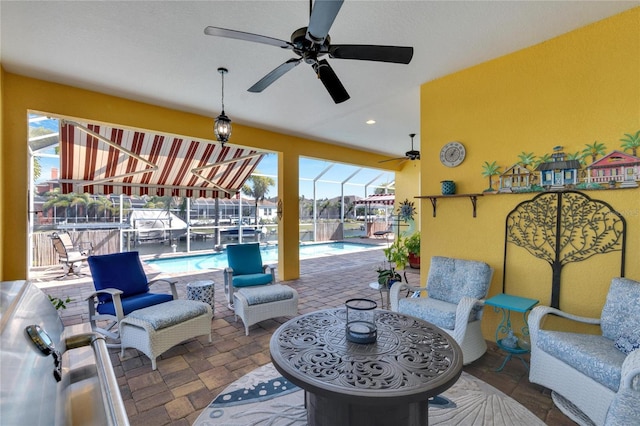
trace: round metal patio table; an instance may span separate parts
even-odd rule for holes
[[[307,421],[310,426],[428,425],[428,399],[450,388],[458,379],[462,370],[462,350],[450,335],[434,325],[413,317],[389,311],[376,310],[377,342],[369,344],[350,343],[345,337],[346,310],[342,308],[314,312],[291,319],[276,330],[270,341],[271,358],[275,367],[284,377],[305,390],[305,405],[307,409]]]

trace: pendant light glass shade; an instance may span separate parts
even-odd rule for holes
[[[229,140],[232,130],[231,121],[225,114],[223,109],[221,114],[215,119],[214,126],[214,132],[217,140],[223,145]]]
[[[218,68],[218,72],[222,75],[222,111],[220,115],[215,119],[214,126],[214,133],[218,141],[223,145],[229,140],[232,130],[231,121],[226,115],[224,111],[224,74],[228,72],[227,68]]]

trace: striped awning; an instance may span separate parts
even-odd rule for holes
[[[116,194],[228,198],[236,195],[266,153],[239,148],[227,145],[222,147],[220,143],[102,125],[60,120],[60,183],[62,193]]]
[[[371,206],[380,205],[394,205],[395,199],[395,194],[374,194],[362,199],[356,201],[356,204],[363,204]]]

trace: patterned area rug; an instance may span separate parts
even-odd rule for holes
[[[303,391],[282,377],[270,363],[246,375],[230,385],[202,412],[193,426],[263,426],[272,425],[303,426],[307,425]],[[429,402],[429,425],[496,426],[524,425],[528,426],[545,425],[542,421],[520,404],[495,388],[464,372],[453,387]]]

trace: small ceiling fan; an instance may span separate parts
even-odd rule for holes
[[[208,35],[242,40],[266,44],[291,50],[300,57],[290,59],[277,67],[248,89],[249,92],[261,92],[274,82],[303,61],[311,66],[318,77],[322,82],[336,104],[347,100],[351,98],[326,59],[318,59],[327,54],[330,58],[341,59],[350,59],[407,64],[411,61],[413,54],[413,47],[344,44],[338,45],[332,45],[328,33],[342,5],[344,0],[316,0],[315,4],[310,0],[310,14],[309,25],[298,29],[292,33],[290,42],[256,34],[210,26],[205,28],[204,33]]]
[[[409,134],[409,135],[411,139],[411,150],[410,150],[406,152],[404,157],[399,157],[386,160],[379,161],[379,163],[381,163],[390,161],[403,160],[411,160],[411,161],[420,159],[420,151],[416,150],[414,150],[413,138],[417,135],[412,133],[413,134]]]

